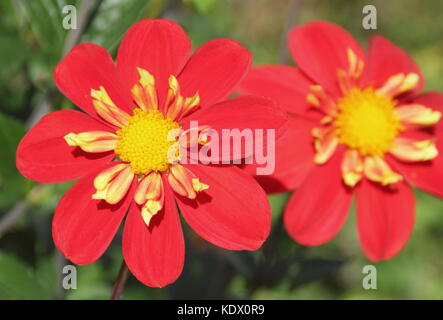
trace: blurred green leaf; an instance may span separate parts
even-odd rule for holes
[[[13,119],[2,114],[0,114],[0,144],[2,147],[2,152],[0,152],[0,208],[7,202],[7,203],[16,201],[19,198],[24,196],[29,188],[30,184],[17,170],[15,164],[15,157],[16,149],[21,139],[25,133],[25,129],[21,123]]]
[[[0,144],[2,147],[2,151],[0,154],[0,162],[3,166],[0,166],[0,176],[6,176],[11,174],[11,169],[15,169],[15,151],[21,139],[25,135],[25,130],[23,126],[20,122],[15,120],[0,113]]]
[[[246,276],[251,276],[254,268],[255,267],[253,259],[251,256],[248,251],[242,252],[225,250],[221,251],[223,252],[226,257],[226,258],[232,265],[236,270],[237,272],[242,274]]]
[[[67,299],[73,300],[82,299],[108,299],[110,295],[111,291],[111,285],[103,281],[105,270],[100,263],[96,263],[91,265],[83,266],[76,266],[77,272],[77,289],[72,289],[67,292]]]
[[[18,16],[27,22],[41,49],[48,53],[50,53],[56,57],[60,55],[67,32],[62,26],[63,17],[62,14],[62,7],[68,3],[66,1],[48,0],[35,0],[31,1],[17,0],[15,3]]]
[[[30,96],[32,91],[29,87],[29,82],[24,72],[10,69],[10,68],[5,66],[4,70],[0,70],[0,75],[4,78],[0,80],[0,109],[6,113],[13,112],[20,113],[20,110],[25,109],[26,107],[25,103]],[[14,66],[14,62],[10,64]],[[4,75],[1,71],[5,71]],[[1,58],[1,54],[0,52],[0,60]]]
[[[214,6],[216,2],[215,0],[184,0],[184,3],[193,5],[197,11],[201,14],[204,14],[210,11]]]
[[[41,92],[45,92],[49,89],[54,88],[53,79],[53,70],[57,62],[56,58],[47,60],[49,59],[46,54],[42,52],[36,52],[33,56],[32,63],[28,65],[28,69],[29,79],[32,81],[33,85],[41,90]]]
[[[31,269],[15,257],[2,252],[0,252],[0,264],[1,268],[0,277],[0,298],[5,299],[51,299],[51,293],[42,284],[39,276]]]
[[[149,7],[151,3],[155,3],[159,5],[163,4],[164,0],[131,0],[120,2],[109,0],[105,0],[100,3],[99,10],[82,38],[82,42],[93,42],[103,47],[109,51],[114,50],[117,46],[123,35],[130,26],[141,18],[146,9],[153,10],[155,9]]]
[[[1,28],[0,31],[0,75],[4,76],[8,72],[19,67],[25,60],[28,55],[27,49],[23,41],[14,34]]]
[[[298,263],[299,271],[292,284],[293,287],[299,286],[299,285],[315,281],[332,273],[337,272],[342,265],[345,261],[339,260],[316,258],[302,260]]]
[[[270,203],[272,214],[272,221],[275,222],[280,218],[287,202],[291,194],[287,192],[288,193],[283,193],[267,195]]]
[[[38,276],[40,281],[46,292],[50,293],[51,295],[56,296],[58,283],[57,282],[58,278],[57,275],[56,260],[54,255],[51,256],[40,258],[37,265],[36,272]]]
[[[19,110],[22,106],[27,96],[27,91],[29,82],[26,77],[23,66],[25,65],[26,59],[31,55],[25,42],[22,38],[17,36],[18,30],[18,25],[14,10],[10,1],[2,1],[0,7],[0,109],[13,112]]]

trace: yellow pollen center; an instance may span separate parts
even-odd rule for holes
[[[339,112],[334,122],[335,131],[339,138],[340,143],[346,145],[352,149],[356,149],[361,155],[376,155],[381,156],[389,150],[394,139],[403,128],[399,120],[394,113],[395,101],[385,94],[378,93],[369,87],[363,90],[356,88],[351,89],[347,95],[337,100]]]
[[[171,147],[176,141],[172,139],[168,139],[171,131],[180,128],[179,124],[168,118],[164,118],[162,113],[157,110],[153,110],[146,112],[136,107],[133,116],[129,117],[128,124],[124,126],[116,132],[119,138],[115,151],[117,155],[121,160],[129,163],[135,174],[147,174],[152,171],[163,171],[167,170],[170,164],[168,154]]]

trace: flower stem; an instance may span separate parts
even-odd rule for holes
[[[126,264],[124,260],[123,259],[118,276],[114,284],[114,285],[110,299],[113,300],[119,300],[124,290],[128,274],[128,269]]]

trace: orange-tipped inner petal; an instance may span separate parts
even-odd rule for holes
[[[408,125],[431,126],[437,123],[441,118],[441,112],[440,112],[419,104],[410,104],[408,105],[403,105],[396,108],[395,113],[397,117],[403,124]]]
[[[72,132],[64,136],[65,140],[69,146],[76,146],[80,147],[83,151],[91,153],[99,153],[114,150],[117,144],[118,139],[117,135],[110,132],[104,131],[92,131],[88,132],[82,132],[77,134]]]
[[[180,165],[174,165],[170,167],[170,172],[168,176],[169,185],[170,184],[174,191],[181,195],[190,199],[195,199],[198,192],[204,191],[210,187],[202,182],[190,171],[184,167]]]
[[[419,140],[421,141],[405,138],[398,138],[394,140],[392,148],[390,149],[390,153],[400,160],[408,162],[419,162],[432,160],[438,156],[438,150],[433,139]]]
[[[364,171],[365,175],[369,180],[380,183],[383,186],[396,183],[402,180],[402,176],[394,172],[386,162],[381,158],[377,156],[369,156],[365,158],[364,165]]]
[[[141,180],[135,194],[135,200],[137,204],[142,205],[142,216],[145,222],[148,227],[153,216],[159,212],[163,208],[164,202],[164,194],[163,183],[160,174],[156,172],[152,172]]]
[[[129,116],[126,112],[117,107],[109,96],[106,90],[103,86],[100,86],[98,90],[91,89],[91,96],[93,99],[93,104],[97,113],[105,120],[110,123],[118,127],[121,127],[127,124],[127,120]]]
[[[134,178],[134,174],[129,166],[125,164],[119,164],[100,173],[94,180],[94,186],[97,190],[95,194],[92,195],[92,198],[98,200],[100,199],[105,201],[110,204],[116,204],[122,200],[127,193],[131,185]]]

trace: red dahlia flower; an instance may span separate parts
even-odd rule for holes
[[[110,244],[127,212],[123,235],[123,256],[131,272],[146,285],[160,287],[175,281],[182,271],[184,260],[184,241],[176,203],[188,224],[203,238],[220,247],[233,250],[254,250],[259,248],[269,233],[270,225],[270,210],[265,193],[251,177],[236,167],[194,164],[169,163],[168,152],[172,144],[168,136],[171,130],[189,127],[189,121],[197,120],[200,125],[217,130],[224,128],[282,128],[286,121],[286,115],[265,98],[239,97],[223,101],[249,70],[251,61],[250,53],[234,41],[227,39],[216,39],[202,46],[189,58],[190,42],[183,30],[174,22],[163,20],[143,20],[131,27],[124,37],[118,51],[116,64],[104,49],[94,44],[86,43],[76,46],[57,66],[54,73],[55,83],[66,96],[86,113],[70,110],[56,111],[45,116],[22,140],[17,151],[17,167],[23,175],[35,181],[50,183],[80,179],[64,196],[57,207],[53,221],[53,238],[57,247],[68,259],[77,264],[89,264],[99,258]]]
[[[423,77],[417,66],[405,52],[384,38],[375,35],[371,40],[367,57],[354,38],[337,25],[324,22],[313,22],[292,29],[289,35],[289,48],[299,68],[279,65],[271,65],[254,68],[242,84],[239,92],[258,94],[269,97],[280,103],[291,116],[288,133],[277,143],[275,175],[258,179],[269,193],[297,189],[288,202],[284,215],[284,220],[287,231],[299,243],[310,246],[323,244],[333,238],[344,224],[354,194],[356,195],[358,234],[364,253],[372,260],[389,259],[400,251],[411,234],[414,223],[414,196],[409,184],[414,185],[438,196],[443,197],[443,156],[439,155],[443,149],[443,125],[439,122],[443,105],[443,95],[438,93],[417,94],[423,86]]]

